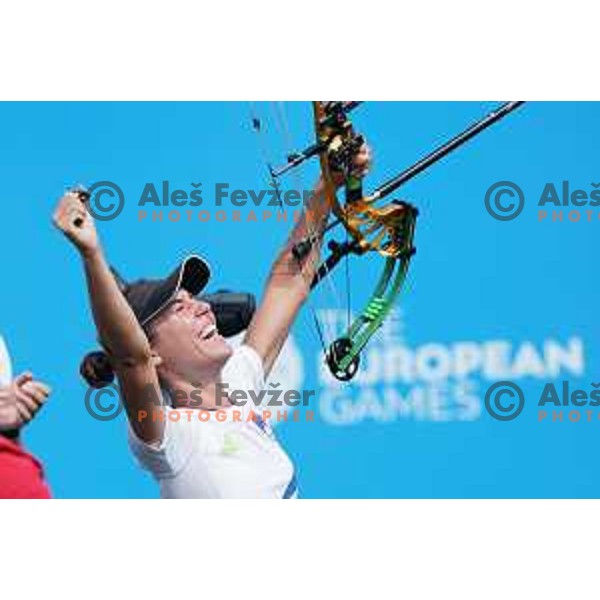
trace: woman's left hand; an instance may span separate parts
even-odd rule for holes
[[[354,159],[354,170],[353,175],[356,177],[362,178],[367,175],[372,163],[371,149],[368,144],[364,143],[359,150],[357,154]]]
[[[372,160],[371,150],[368,144],[364,143],[354,157],[353,162],[352,176],[361,179],[366,176],[371,166]],[[332,178],[337,187],[341,187],[345,182],[345,179],[343,173],[337,172],[332,172]]]

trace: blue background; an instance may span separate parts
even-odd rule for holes
[[[91,420],[84,407],[85,388],[78,376],[79,358],[96,344],[77,254],[50,225],[51,212],[65,186],[102,180],[117,181],[127,194],[139,195],[145,183],[166,180],[189,191],[189,182],[201,181],[206,191],[219,181],[241,189],[265,188],[264,170],[247,103],[87,103],[3,103],[0,107],[0,174],[2,182],[1,269],[3,285],[0,328],[11,353],[15,373],[28,369],[55,388],[51,401],[24,435],[27,446],[43,460],[54,495],[68,498],[157,497],[155,482],[137,468],[128,452],[123,418],[107,423]],[[401,189],[422,210],[417,233],[418,252],[411,271],[409,291],[402,304],[412,344],[506,338],[514,341],[583,338],[587,371],[578,383],[585,388],[594,380],[598,355],[596,259],[592,239],[600,222],[537,223],[531,202],[519,218],[506,224],[491,219],[483,205],[485,190],[498,179],[518,182],[528,197],[538,196],[546,182],[567,179],[586,190],[598,178],[596,144],[600,134],[599,103],[544,103],[532,102]],[[529,406],[522,417],[509,423],[498,423],[484,414],[476,421],[439,423],[406,419],[383,424],[367,420],[355,425],[338,428],[324,422],[280,425],[278,434],[298,466],[303,497],[599,497],[597,451],[600,422],[538,425]],[[290,225],[234,223],[135,223],[136,206],[130,202],[118,219],[98,226],[108,255],[127,277],[165,274],[186,252],[204,252],[215,269],[212,289],[230,287],[258,294],[277,250],[286,238]],[[355,113],[354,123],[366,134],[377,156],[366,186],[375,186],[496,106],[497,102],[459,103],[368,103]],[[305,314],[294,331],[306,363],[305,387],[315,386],[314,356],[320,349]],[[285,107],[294,144],[301,147],[312,139],[309,103],[296,103]],[[352,287],[355,301],[374,283],[377,266],[374,259],[352,265]],[[264,117],[266,144],[274,159],[285,151],[270,105],[255,106]],[[319,308],[335,305],[323,291],[313,300]],[[302,171],[306,186],[316,177],[316,164]],[[526,393],[533,382],[520,382]]]

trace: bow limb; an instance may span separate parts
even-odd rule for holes
[[[386,319],[396,303],[406,279],[411,259],[415,251],[413,245],[414,233],[418,211],[409,205],[405,205],[406,211],[405,225],[397,231],[399,250],[395,255],[386,257],[384,267],[377,284],[374,292],[366,306],[350,325],[345,333],[332,343],[326,356],[328,366],[333,376],[342,381],[348,381],[355,375],[358,369],[361,352]]]

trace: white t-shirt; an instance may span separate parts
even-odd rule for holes
[[[12,379],[12,371],[11,366],[10,357],[2,336],[0,336],[0,386],[3,387],[7,386],[11,383]]]
[[[293,498],[297,496],[294,468],[289,458],[276,439],[268,422],[248,419],[250,412],[260,416],[264,407],[257,407],[250,401],[244,406],[227,407],[218,411],[225,421],[216,420],[217,412],[165,407],[165,429],[161,445],[149,445],[140,440],[129,426],[130,446],[142,467],[151,472],[160,485],[161,498],[243,498],[270,499]],[[252,347],[242,345],[235,350],[223,369],[222,380],[229,385],[228,390],[259,391],[264,388],[264,371],[261,359]],[[202,422],[198,417],[201,412],[212,417]]]

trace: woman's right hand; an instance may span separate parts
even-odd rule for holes
[[[100,244],[95,225],[94,220],[85,207],[85,201],[86,197],[84,191],[72,190],[63,196],[60,200],[53,216],[53,222],[78,249],[83,256],[90,256],[96,253],[100,248]]]

